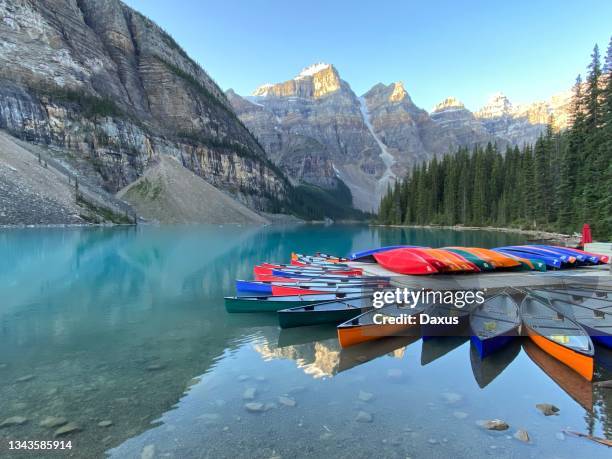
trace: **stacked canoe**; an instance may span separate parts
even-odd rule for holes
[[[526,270],[545,271],[549,269],[563,269],[581,266],[608,263],[609,257],[582,251],[577,249],[543,245],[526,245],[522,246],[510,246],[491,249],[472,247],[453,247],[435,248],[411,246],[389,246],[353,253],[349,260],[370,263],[377,263],[384,268],[397,274],[412,275],[428,275],[440,273],[467,273],[484,272],[496,270]]]
[[[359,264],[350,264],[351,260],[379,264],[395,272],[405,274],[422,274],[480,272],[509,269],[525,269],[542,270],[608,263],[607,257],[578,250],[549,246],[508,246],[492,250],[466,247],[447,247],[442,249],[408,246],[391,246],[352,254],[348,259],[321,254],[310,256],[293,254],[289,264],[263,263],[253,268],[254,280],[236,280],[237,296],[225,298],[227,312],[276,312],[282,328],[336,323],[339,342],[344,348],[392,336],[421,337],[425,340],[443,335],[470,337],[472,344],[472,366],[479,369],[481,382],[486,381],[487,364],[476,362],[501,354],[522,336],[527,337],[539,349],[588,380],[593,377],[593,363],[596,345],[612,347],[612,288],[575,285],[563,288],[516,289],[489,297],[482,303],[461,310],[453,305],[419,303],[410,307],[394,304],[374,309],[373,292],[391,288],[389,277],[365,275]],[[421,315],[440,318],[453,318],[452,325],[440,327],[421,322]]]

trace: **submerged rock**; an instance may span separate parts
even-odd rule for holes
[[[283,396],[280,396],[279,399],[279,403],[286,406],[290,407],[294,407],[297,404],[295,400],[291,398]]]
[[[256,388],[251,387],[246,389],[245,390],[243,393],[243,399],[247,400],[251,400],[255,399],[256,393],[257,392]]]
[[[452,404],[452,403],[456,403],[462,400],[463,397],[459,394],[450,392],[444,392],[446,393],[442,393],[442,396],[446,402]]]
[[[365,423],[369,423],[373,421],[373,417],[370,413],[363,411],[359,411],[358,415],[357,413],[356,421],[359,422]]]
[[[477,421],[477,424],[481,427],[489,430],[502,431],[506,430],[510,427],[507,423],[503,421],[498,419],[493,419],[495,420],[483,420]]]
[[[39,424],[41,427],[52,428],[60,427],[61,426],[68,423],[68,421],[64,418],[62,417],[46,416]]]
[[[560,410],[559,408],[554,405],[550,404],[536,404],[536,408],[542,412],[545,416],[557,415],[557,414]]]
[[[530,437],[527,431],[520,429],[513,434],[514,438],[518,440],[526,443],[530,442]]]
[[[147,371],[157,371],[161,370],[165,368],[165,365],[164,365],[160,363],[153,363],[155,364],[148,365],[146,368]]]
[[[0,423],[0,428],[18,425],[22,425],[28,422],[28,419],[24,417],[20,416],[14,416],[6,419]]]
[[[263,403],[255,402],[249,402],[251,403],[246,403],[244,406],[247,411],[252,412],[261,412],[265,411],[265,407]]]
[[[155,446],[154,444],[150,444],[145,446],[141,452],[141,454],[140,458],[143,459],[153,459],[155,455]]]
[[[64,436],[69,434],[78,432],[82,430],[80,426],[75,423],[71,422],[61,427],[54,432],[54,437]]]
[[[109,427],[113,425],[113,422],[110,420],[104,420],[98,423],[99,428],[100,427]]]
[[[370,401],[373,397],[373,394],[371,393],[360,390],[358,395],[358,399],[362,401],[366,402]]]

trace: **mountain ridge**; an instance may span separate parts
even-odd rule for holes
[[[569,96],[561,97],[555,102],[551,99],[547,101],[515,106],[501,93],[494,94],[480,110],[471,111],[455,97],[449,97],[439,103],[430,111],[416,106],[401,80],[390,84],[377,83],[359,98],[331,63],[318,63],[304,68],[295,78],[279,83],[268,83],[259,87],[249,96],[241,97],[232,90],[229,99],[239,117],[270,153],[272,158],[291,158],[287,148],[293,136],[309,137],[318,145],[317,150],[329,150],[325,162],[333,167],[325,168],[327,180],[331,169],[336,170],[336,176],[347,184],[356,198],[356,206],[364,210],[371,210],[377,207],[380,190],[393,183],[393,178],[405,175],[415,164],[466,146],[482,145],[491,142],[503,151],[508,146],[535,142],[551,118],[556,129],[566,128]],[[332,153],[343,148],[344,133],[340,132],[335,138],[323,135],[316,128],[326,116],[327,104],[334,108],[339,119],[354,117],[359,110],[362,120],[352,120],[352,130],[360,132],[361,142],[354,142],[344,156]],[[314,174],[309,178],[288,169],[287,160],[278,163],[294,180],[326,185]],[[248,109],[246,100],[258,108]],[[295,126],[295,119],[302,124],[298,130]],[[365,100],[365,111],[360,104],[360,100]],[[321,157],[320,151],[316,151],[315,156]],[[334,103],[342,98],[344,103]],[[335,129],[343,128],[336,124]],[[358,167],[351,164],[351,159]]]

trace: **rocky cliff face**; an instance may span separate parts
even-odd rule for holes
[[[514,106],[503,93],[497,93],[491,96],[488,102],[481,109],[474,113],[475,117],[480,121],[489,134],[505,140],[509,143],[514,145],[533,144],[546,128],[547,124],[551,122],[554,129],[558,130],[567,128],[569,124],[569,113],[571,101],[571,90],[563,93],[556,95],[545,101],[538,101],[530,104],[518,105]]]
[[[217,187],[230,193],[251,207],[262,210],[272,209],[285,199],[290,185],[283,174],[272,164],[259,144],[236,116],[227,98],[214,81],[157,25],[117,0],[50,0],[38,2],[0,0],[0,127],[23,139],[60,148],[65,152],[60,159],[70,168],[107,190],[115,192],[139,177],[152,160],[164,155],[176,157],[179,162]]]
[[[369,210],[377,207],[380,196],[395,179],[406,174],[414,164],[454,151],[458,148],[493,143],[502,151],[508,146],[535,142],[551,118],[555,128],[561,129],[567,126],[569,94],[557,96],[548,101],[515,107],[503,94],[494,95],[484,107],[474,113],[452,96],[437,104],[430,113],[415,105],[401,81],[387,85],[378,83],[359,99],[340,77],[336,69],[328,64],[315,64],[305,69],[293,79],[282,83],[262,85],[255,90],[252,96],[244,98],[229,90],[228,98],[240,118],[256,136],[274,161],[298,181],[304,181],[323,186],[332,186],[336,175],[347,183],[359,208]]]
[[[248,128],[254,133],[273,159],[292,175],[294,179],[329,187],[339,178],[349,186],[353,195],[354,205],[365,210],[377,209],[377,202],[373,192],[385,169],[385,165],[380,156],[381,150],[365,123],[360,107],[360,101],[346,82],[342,80],[334,67],[327,64],[316,64],[305,69],[293,79],[282,83],[264,85],[256,89],[252,96],[245,98],[238,96],[232,91],[228,91],[228,97],[238,115]]]

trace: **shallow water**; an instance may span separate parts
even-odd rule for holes
[[[340,254],[380,245],[407,243],[430,245],[498,245],[524,242],[521,235],[472,231],[384,229],[361,226],[304,226],[286,227],[142,227],[136,228],[3,230],[0,234],[0,420],[21,415],[29,422],[0,429],[0,457],[27,457],[7,450],[8,440],[52,440],[54,429],[38,426],[45,416],[57,416],[78,424],[82,430],[64,438],[73,440],[72,457],[305,457],[610,457],[609,448],[559,434],[566,428],[612,438],[612,392],[581,381],[571,371],[552,365],[532,348],[511,347],[484,365],[470,356],[470,342],[459,339],[423,341],[404,337],[346,350],[338,348],[334,326],[279,331],[275,315],[258,314],[230,315],[225,312],[222,296],[232,294],[234,278],[249,278],[253,264],[263,261],[286,261],[291,250],[309,253],[319,250]],[[476,420],[501,418],[512,426],[506,432],[488,432],[476,425]],[[545,417],[534,407],[538,403],[552,403],[561,409],[558,416]],[[524,444],[511,437],[518,428],[528,430],[532,444]],[[246,403],[262,404],[260,413],[246,410]],[[110,427],[97,426],[104,420],[113,421]]]

